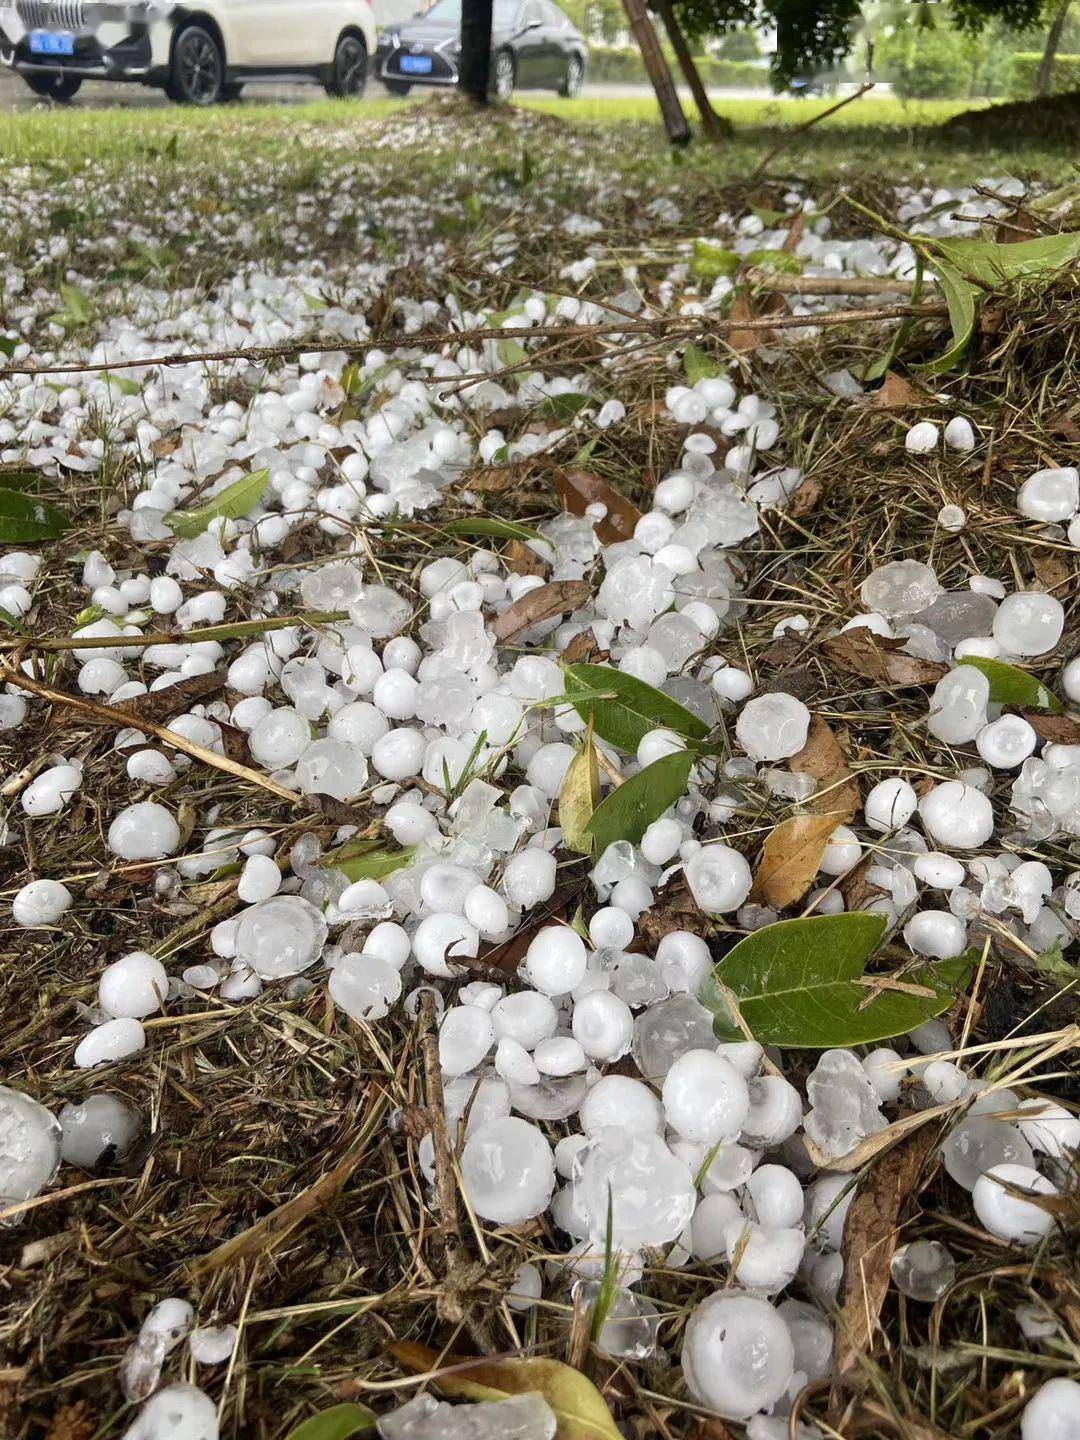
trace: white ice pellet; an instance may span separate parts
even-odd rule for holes
[[[972,1199],[977,1216],[988,1231],[999,1238],[1025,1245],[1035,1244],[1050,1230],[1054,1222],[1051,1211],[1037,1203],[1035,1198],[1029,1199],[1006,1190],[1006,1185],[1035,1197],[1052,1197],[1059,1193],[1056,1186],[1031,1166],[1006,1163],[993,1166],[975,1182]]]
[[[12,917],[17,925],[28,928],[52,925],[71,907],[73,900],[71,893],[61,882],[49,879],[42,879],[27,883],[18,891],[12,903]]]
[[[100,1064],[126,1059],[144,1049],[146,1041],[144,1028],[138,1018],[120,1017],[109,1020],[90,1031],[76,1047],[73,1058],[77,1068],[91,1068]]]
[[[98,1005],[110,1017],[142,1019],[160,1009],[168,993],[168,975],[160,960],[146,952],[136,951],[123,956],[105,968],[99,980]]]

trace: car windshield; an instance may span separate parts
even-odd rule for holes
[[[438,23],[459,26],[461,21],[461,0],[438,0],[435,4],[418,18],[430,19]],[[509,26],[513,21],[519,8],[518,0],[494,0],[493,23],[497,26]]]

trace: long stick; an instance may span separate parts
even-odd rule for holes
[[[252,783],[296,807],[304,807],[304,797],[280,785],[268,776],[212,751],[163,726],[150,721],[134,719],[129,713],[118,708],[56,690],[8,664],[1,664],[0,680],[58,706],[73,710],[98,723],[112,724],[120,728],[135,728],[202,762],[242,780]]]
[[[465,345],[488,339],[593,339],[608,336],[646,333],[688,339],[698,336],[759,329],[766,330],[901,319],[907,316],[933,317],[947,314],[947,307],[937,302],[918,306],[900,305],[842,311],[814,317],[778,316],[765,319],[725,319],[710,315],[657,317],[651,320],[596,324],[525,327],[488,327],[426,335],[421,332],[408,338],[413,346]],[[18,375],[79,374],[240,360],[256,363],[323,352],[360,353],[386,345],[386,337],[349,340],[338,337],[312,337],[307,340],[278,345],[166,355],[129,360],[92,363],[75,362],[45,366],[11,366],[0,369],[0,380]]]

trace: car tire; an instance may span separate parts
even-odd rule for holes
[[[410,93],[412,86],[410,82],[406,82],[395,80],[385,80],[382,82],[391,95],[399,97],[405,97]]]
[[[513,94],[516,81],[516,65],[512,52],[506,48],[497,52],[493,58],[491,70],[491,93],[495,100],[501,102],[509,101]]]
[[[567,98],[577,98],[580,94],[584,83],[585,69],[582,60],[576,55],[571,57],[568,63],[566,74],[559,88],[559,94]]]
[[[331,77],[325,84],[326,93],[334,98],[353,99],[362,98],[366,88],[368,69],[368,53],[363,37],[354,32],[347,32],[338,39],[331,70]]]
[[[82,78],[54,72],[50,74],[24,74],[22,77],[29,88],[38,96],[50,99],[57,103],[67,103],[75,96],[82,84]]]
[[[177,103],[203,107],[219,103],[226,95],[227,89],[225,59],[221,45],[213,33],[196,20],[179,29],[173,41],[169,78],[165,88],[167,96]]]

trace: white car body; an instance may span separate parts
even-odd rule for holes
[[[0,0],[0,61],[23,75],[39,93],[48,94],[50,77],[57,77],[56,98],[70,98],[64,91],[86,79],[131,80],[168,89],[176,84],[175,53],[178,35],[195,25],[211,37],[223,61],[222,92],[236,91],[240,85],[262,80],[317,81],[332,90],[335,64],[343,37],[352,36],[362,41],[368,58],[375,53],[376,27],[369,0],[151,0]]]

